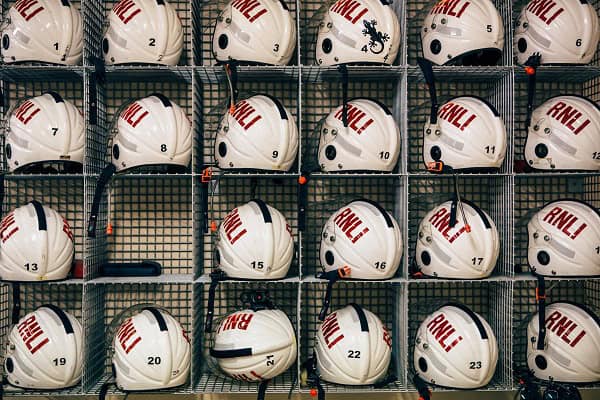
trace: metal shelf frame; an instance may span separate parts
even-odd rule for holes
[[[512,27],[525,1],[494,0],[505,24],[505,49],[499,65],[486,67],[435,66],[440,101],[456,95],[479,95],[497,107],[507,128],[508,150],[499,173],[460,175],[461,193],[489,213],[501,233],[501,254],[492,277],[483,281],[454,281],[409,278],[408,267],[414,254],[416,230],[426,212],[452,195],[452,177],[427,174],[421,158],[422,128],[429,112],[429,96],[415,58],[420,55],[419,24],[435,0],[395,0],[393,7],[400,21],[402,41],[399,54],[392,66],[349,65],[349,96],[370,96],[388,105],[402,133],[400,162],[392,173],[312,173],[307,184],[307,229],[298,230],[298,175],[315,162],[316,124],[342,102],[341,75],[336,67],[315,66],[314,47],[319,8],[327,2],[316,0],[285,0],[295,18],[298,31],[296,52],[289,66],[239,65],[238,86],[242,96],[265,92],[279,98],[295,118],[300,136],[298,159],[289,172],[281,173],[219,171],[213,159],[214,136],[229,95],[224,69],[212,58],[211,39],[214,22],[225,0],[171,0],[184,26],[184,53],[176,67],[140,65],[112,66],[96,70],[95,58],[100,58],[105,16],[116,0],[73,0],[82,13],[84,28],[84,58],[81,66],[65,67],[38,64],[0,65],[0,117],[5,118],[11,104],[23,97],[36,95],[54,89],[81,109],[86,123],[86,146],[83,173],[69,175],[7,174],[4,183],[5,196],[0,210],[4,214],[34,198],[58,210],[71,224],[75,235],[76,257],[84,262],[84,279],[22,286],[23,313],[49,301],[75,314],[84,327],[86,341],[83,379],[76,387],[54,392],[31,392],[5,387],[5,396],[97,394],[102,384],[110,378],[110,326],[119,313],[139,303],[154,303],[171,311],[188,331],[192,345],[192,364],[189,382],[167,393],[256,393],[258,384],[235,381],[216,371],[207,353],[211,337],[203,332],[214,250],[214,234],[205,228],[220,221],[231,209],[258,196],[281,211],[291,225],[297,253],[288,276],[280,281],[225,281],[217,289],[216,318],[239,308],[238,295],[244,289],[268,288],[274,301],[290,315],[298,340],[298,362],[269,385],[268,393],[307,392],[310,388],[294,385],[302,363],[311,353],[326,282],[314,277],[320,269],[318,254],[321,228],[333,211],[355,198],[372,198],[393,214],[403,233],[404,248],[401,268],[390,281],[341,281],[334,286],[332,310],[356,301],[377,314],[392,334],[394,382],[382,389],[325,384],[328,393],[398,392],[415,391],[411,378],[414,333],[422,320],[434,307],[448,300],[459,300],[483,315],[494,329],[500,348],[500,359],[492,383],[481,390],[514,390],[513,367],[524,363],[526,321],[534,310],[534,282],[526,267],[526,223],[533,210],[562,197],[580,198],[600,208],[600,173],[518,172],[514,164],[523,158],[527,76],[513,60]],[[102,198],[96,239],[84,237],[97,179],[109,159],[110,128],[116,112],[124,102],[160,91],[184,108],[194,128],[193,159],[186,173],[172,174],[150,172],[117,174],[112,180]],[[575,93],[600,101],[600,52],[588,66],[544,66],[539,69],[536,105],[553,95]],[[549,282],[548,296],[555,300],[573,300],[600,310],[600,280],[556,279]],[[163,276],[136,278],[108,278],[99,276],[99,266],[106,261],[137,261],[155,259],[163,264]],[[0,340],[3,344],[10,329],[11,283],[0,282]],[[202,182],[203,170],[212,166],[214,179],[208,185]],[[4,14],[14,0],[1,0],[0,9]],[[109,221],[115,229],[111,236],[104,231]],[[4,155],[4,138],[0,137],[0,151]],[[3,156],[0,170],[7,173]],[[591,1],[600,11],[600,0]],[[525,273],[514,274],[516,265]]]

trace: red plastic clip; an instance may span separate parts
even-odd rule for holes
[[[427,170],[431,172],[442,172],[443,170],[443,162],[438,161],[436,162],[431,162],[427,164]]]
[[[202,183],[209,183],[212,179],[212,169],[211,167],[207,167],[202,171],[201,180]]]
[[[338,274],[340,278],[344,278],[350,276],[351,272],[351,268],[349,266],[345,266],[343,267],[338,269]]]
[[[535,289],[536,297],[536,301],[538,301],[542,299],[546,299],[546,295],[544,294],[543,296],[539,294],[539,288],[537,288]]]

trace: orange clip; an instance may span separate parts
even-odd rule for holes
[[[531,66],[527,66],[524,68],[527,75],[534,75],[536,70],[535,69],[535,68]]]
[[[106,229],[106,234],[108,235],[112,235],[113,233],[113,225],[110,223],[108,223]]]
[[[442,172],[443,170],[443,163],[439,161],[437,162],[431,162],[427,164],[427,170],[433,172]]]
[[[316,388],[311,388],[310,391],[310,396],[312,397],[316,397],[318,394],[318,392]]]
[[[347,266],[345,266],[343,267],[338,269],[338,275],[342,278],[349,276],[350,276],[351,272],[351,268]]]
[[[425,275],[421,272],[419,271],[412,274],[412,277],[418,279],[423,277]]]
[[[468,234],[469,233],[471,232],[471,228],[469,224],[465,224],[465,230]]]
[[[235,110],[235,105],[236,104],[232,103],[229,108],[229,112],[230,114],[234,114]]]
[[[546,295],[544,294],[542,297],[539,293],[539,288],[537,288],[535,289],[536,297],[536,301],[538,301],[542,299],[546,299]]]
[[[202,171],[201,180],[202,183],[209,183],[212,179],[212,169],[211,167],[207,167]]]
[[[302,185],[306,184],[308,180],[306,176],[302,175],[301,174],[298,178],[298,182],[301,186]]]
[[[211,221],[210,228],[211,232],[216,232],[217,230],[217,225],[215,221]]]

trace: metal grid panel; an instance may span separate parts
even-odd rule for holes
[[[550,201],[569,198],[587,201],[596,208],[600,207],[600,176],[588,176],[576,174],[565,174],[550,176],[539,174],[534,176],[525,176],[519,175],[515,176],[514,213],[514,244],[515,266],[521,267],[523,271],[528,271],[527,256],[528,237],[527,230],[527,224],[534,213]]]
[[[298,283],[292,282],[221,282],[217,288],[215,299],[213,330],[218,326],[219,320],[232,312],[243,309],[239,299],[242,292],[250,290],[267,290],[270,297],[278,308],[285,312],[297,332],[299,323],[297,303],[298,299]],[[208,354],[208,350],[211,346],[212,340],[212,334],[205,334],[202,343],[202,353],[204,360],[202,367],[203,372],[199,382],[195,387],[196,391],[213,393],[218,392],[234,392],[239,393],[256,392],[259,384],[255,383],[234,380],[218,370],[216,363]],[[297,371],[297,365],[293,364],[287,371],[271,380],[268,387],[268,392],[286,393],[290,391]],[[195,304],[203,310],[206,306],[208,299],[208,289],[203,292],[203,302]]]
[[[412,65],[416,65],[416,58],[422,56],[421,43],[421,39],[420,35],[423,22],[430,10],[438,0],[406,0],[407,28],[407,38],[408,42],[407,47],[408,59],[408,63]],[[505,35],[504,42],[505,40],[503,54],[499,64],[504,65],[512,65],[512,38],[513,24],[511,18],[511,1],[507,0],[495,0],[493,1],[503,20]]]
[[[303,236],[303,251],[302,272],[303,276],[313,276],[322,269],[319,256],[322,229],[332,214],[351,201],[363,198],[378,202],[382,207],[392,214],[398,223],[402,232],[404,233],[403,208],[399,200],[402,189],[400,180],[396,177],[370,177],[358,178],[326,176],[321,175],[317,178],[311,179],[308,184],[308,199],[306,211],[306,230]],[[397,271],[396,276],[402,276],[402,264]]]
[[[489,101],[498,111],[507,131],[507,148],[505,160],[499,171],[503,173],[512,171],[512,106],[512,75],[507,71],[499,72],[484,68],[480,73],[463,75],[442,73],[436,76],[436,85],[439,103],[442,104],[453,97],[464,95],[481,97]],[[423,138],[423,128],[430,115],[430,99],[429,94],[421,75],[417,76],[410,74],[408,85],[408,135],[409,139],[408,172],[421,172],[426,171],[422,156]]]
[[[89,355],[87,374],[96,377],[103,376],[100,380],[96,382],[94,386],[89,388],[88,393],[97,394],[101,386],[111,375],[111,365],[113,332],[111,330],[111,325],[117,328],[123,320],[122,312],[131,307],[141,304],[151,304],[165,309],[173,315],[188,334],[192,337],[191,293],[193,284],[178,283],[180,284],[145,284],[87,285],[86,290],[91,290],[92,299],[99,303],[97,309],[86,309],[91,314],[95,314],[94,331],[87,337],[103,345],[103,351],[98,350],[99,345],[94,347],[97,351]],[[179,387],[165,390],[164,392],[190,393],[189,383]],[[122,392],[113,387],[109,390],[109,394]],[[100,370],[90,370],[91,365],[95,366]],[[102,322],[98,321],[99,316]]]
[[[69,285],[57,284],[20,283],[21,297],[20,296],[21,308],[20,318],[46,304],[52,304],[71,314],[81,323],[83,323],[82,316],[83,309],[82,292],[82,285],[78,284]],[[26,395],[41,396],[74,395],[80,394],[82,391],[81,382],[74,386],[66,389],[47,391],[25,390],[11,386],[7,384],[4,387],[5,395]],[[3,343],[7,343],[9,333],[11,328],[10,321],[10,316],[13,304],[12,298],[9,294],[11,289],[9,285],[3,286],[0,295],[2,299],[3,330],[1,338]],[[4,357],[1,358],[2,366],[4,366]],[[40,289],[43,284],[43,290]]]
[[[408,308],[409,343],[409,368],[414,371],[413,363],[414,343],[419,326],[426,317],[448,301],[457,301],[464,304],[484,318],[490,325],[496,337],[499,348],[499,358],[495,373],[490,383],[481,390],[507,390],[512,387],[511,326],[510,322],[511,308],[510,302],[512,291],[510,282],[487,282],[483,281],[475,282],[467,282],[453,281],[451,282],[410,282],[408,292],[409,301]],[[437,387],[435,390],[444,390]]]
[[[168,2],[174,7],[182,24],[183,30],[183,50],[178,65],[192,65],[193,60],[192,53],[192,32],[191,9],[191,0],[169,0]],[[103,30],[94,32],[95,37],[100,37],[106,27],[106,18],[115,4],[118,3],[118,0],[107,0],[103,2],[104,6],[104,15],[101,16],[103,18],[102,25]],[[95,13],[91,13],[87,15],[89,19],[94,19],[100,17]],[[99,45],[100,39],[89,42],[92,44]],[[93,26],[97,27],[98,25],[96,20]]]
[[[310,167],[318,168],[317,156],[319,137],[319,132],[316,131],[318,123],[343,103],[342,83],[336,79],[335,81],[324,82],[316,84],[304,84],[302,94],[302,136],[303,140],[302,169],[305,170]],[[357,97],[369,97],[381,102],[387,106],[392,113],[397,124],[401,126],[401,92],[399,86],[399,79],[392,78],[388,80],[381,80],[359,81],[353,80],[348,82],[348,100]],[[395,171],[400,171],[404,161],[400,156]]]
[[[485,176],[464,176],[459,179],[459,188],[460,194],[464,199],[472,201],[488,214],[494,222],[498,230],[500,241],[500,251],[499,256],[492,276],[512,276],[513,272],[512,263],[512,241],[511,178],[504,176]],[[437,176],[432,178],[422,177],[409,177],[409,218],[408,225],[410,253],[408,257],[413,257],[415,252],[418,228],[421,221],[428,212],[442,203],[451,199],[454,193],[454,183],[451,176]]]
[[[108,260],[115,262],[138,262],[144,260],[153,260],[162,263],[162,273],[192,274],[192,215],[191,186],[190,177],[181,175],[163,176],[129,177],[125,176],[115,179],[111,185],[110,204],[111,222],[114,228],[114,233],[107,237],[108,251]],[[104,227],[98,226],[99,231]]]
[[[257,177],[247,178],[237,178],[225,176],[219,179],[215,190],[209,193],[209,213],[208,218],[210,222],[214,221],[219,225],[227,214],[236,207],[240,206],[253,199],[260,199],[276,209],[283,214],[291,228],[296,249],[298,245],[297,204],[297,181],[291,177],[275,178]],[[206,234],[203,238],[204,242],[204,273],[208,273],[215,265],[214,260],[216,233],[211,235]],[[288,277],[299,276],[298,257],[295,257],[288,273]]]
[[[400,320],[406,313],[398,309],[405,309],[406,305],[401,300],[403,287],[398,283],[347,281],[340,281],[333,286],[330,308],[330,312],[340,309],[351,303],[356,303],[377,315],[393,337],[392,354],[395,359],[391,364],[404,358],[406,350],[405,336],[400,334],[406,332],[400,328]],[[303,282],[301,286],[301,319],[300,360],[304,363],[313,353],[316,334],[321,324],[318,318],[326,288],[326,283],[311,283]],[[348,386],[322,382],[326,393],[399,391],[404,387],[404,377],[406,372],[403,365],[396,364],[394,372],[400,379],[383,388],[375,388],[371,386]]]
[[[300,6],[299,16],[300,18],[300,48],[301,60],[303,65],[317,65],[315,49],[319,25],[324,14],[336,0],[319,1],[321,0],[299,0]],[[404,59],[403,52],[404,32],[403,1],[393,1],[391,5],[399,20],[401,29],[400,34],[401,42],[398,56],[393,64],[397,65],[401,64]]]
[[[36,175],[29,177],[25,175],[20,177],[7,175],[4,186],[4,201],[2,209],[4,215],[16,208],[26,204],[32,200],[37,200],[55,210],[69,222],[74,236],[75,248],[75,260],[83,260],[83,241],[86,221],[84,215],[83,188],[83,176],[61,176],[43,177]]]
[[[197,103],[202,104],[203,116],[201,129],[202,137],[202,147],[196,149],[196,154],[203,154],[203,160],[198,160],[198,167],[215,166],[214,151],[214,143],[219,122],[228,108],[227,103],[230,95],[227,82],[223,80],[216,82],[211,80],[211,83],[203,82],[201,92],[196,92]],[[298,101],[299,95],[299,83],[296,77],[291,77],[280,80],[267,75],[260,81],[251,82],[243,81],[238,81],[239,99],[247,98],[255,94],[264,93],[273,96],[279,100],[295,119],[297,126],[300,127],[300,106]],[[297,170],[297,162],[290,168],[290,174]],[[218,76],[224,78],[220,73]]]
[[[514,285],[513,330],[513,348],[514,366],[515,368],[527,366],[527,348],[528,344],[527,333],[527,326],[530,320],[537,311],[537,304],[535,296],[536,281],[516,281]],[[569,301],[584,304],[591,308],[594,312],[598,312],[600,304],[600,282],[596,280],[584,281],[586,280],[554,280],[546,282],[546,288],[547,304],[559,301]],[[594,387],[600,387],[600,384],[595,384]]]
[[[195,35],[196,39],[194,43],[195,55],[195,65],[215,65],[217,62],[213,56],[212,49],[212,39],[214,28],[217,18],[222,10],[228,5],[229,1],[223,0],[210,1],[208,0],[195,0],[200,4],[194,7],[198,9],[195,15]],[[297,7],[296,0],[283,0],[289,9],[295,22],[297,26],[298,17],[296,11]],[[297,47],[289,65],[297,65]]]

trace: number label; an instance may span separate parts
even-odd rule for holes
[[[264,267],[264,262],[262,261],[252,261],[251,263],[251,267],[254,269],[262,270]]]
[[[280,47],[278,43],[274,44],[273,52],[274,50],[274,52],[278,52],[279,51],[279,47]]]
[[[348,353],[347,358],[351,358],[358,359],[360,358],[360,351],[358,350],[348,350]]]
[[[582,39],[580,38],[576,40],[576,45],[577,47],[581,47],[582,43]]]
[[[486,146],[485,149],[487,154],[495,154],[495,145],[491,146]]]
[[[59,47],[59,43],[57,42],[56,41],[53,45],[56,51],[57,50],[58,52]]]
[[[167,145],[165,144],[161,144],[160,148],[161,152],[166,152],[167,150]]]
[[[600,255],[600,246],[597,246],[599,247],[595,247],[597,248],[595,249],[598,255],[599,253]]]
[[[154,38],[149,38],[149,45],[150,47],[154,47],[156,46],[155,43],[156,39]]]
[[[473,257],[472,260],[472,264],[475,265],[481,265],[481,264],[483,260],[483,258],[479,257]]]
[[[469,368],[472,369],[480,369],[482,368],[482,364],[481,361],[476,361],[478,362],[470,362],[469,364]]]
[[[269,366],[274,366],[274,356],[272,355],[267,355],[266,365]]]
[[[52,136],[56,136],[56,135],[58,131],[58,127],[53,127],[51,128],[52,132]]]
[[[486,27],[486,31],[491,33],[492,31],[492,25],[487,25]]]
[[[591,157],[595,160],[600,160],[600,152],[593,152],[593,157]]]
[[[385,261],[379,262],[380,261],[376,262],[375,263],[375,267],[376,269],[385,270],[386,266],[386,262]]]
[[[64,366],[66,363],[66,358],[62,357],[53,359],[54,366]]]
[[[272,158],[275,159],[277,158],[279,154],[278,155],[278,150],[277,152],[276,150],[272,152]]]
[[[383,159],[388,160],[390,157],[390,153],[386,151],[381,151],[379,154],[380,159]]]
[[[150,365],[160,365],[161,363],[161,358],[158,356],[150,356],[146,359],[148,360],[147,364]]]
[[[38,264],[36,263],[26,263],[24,266],[27,271],[33,271],[31,272],[38,271]]]

